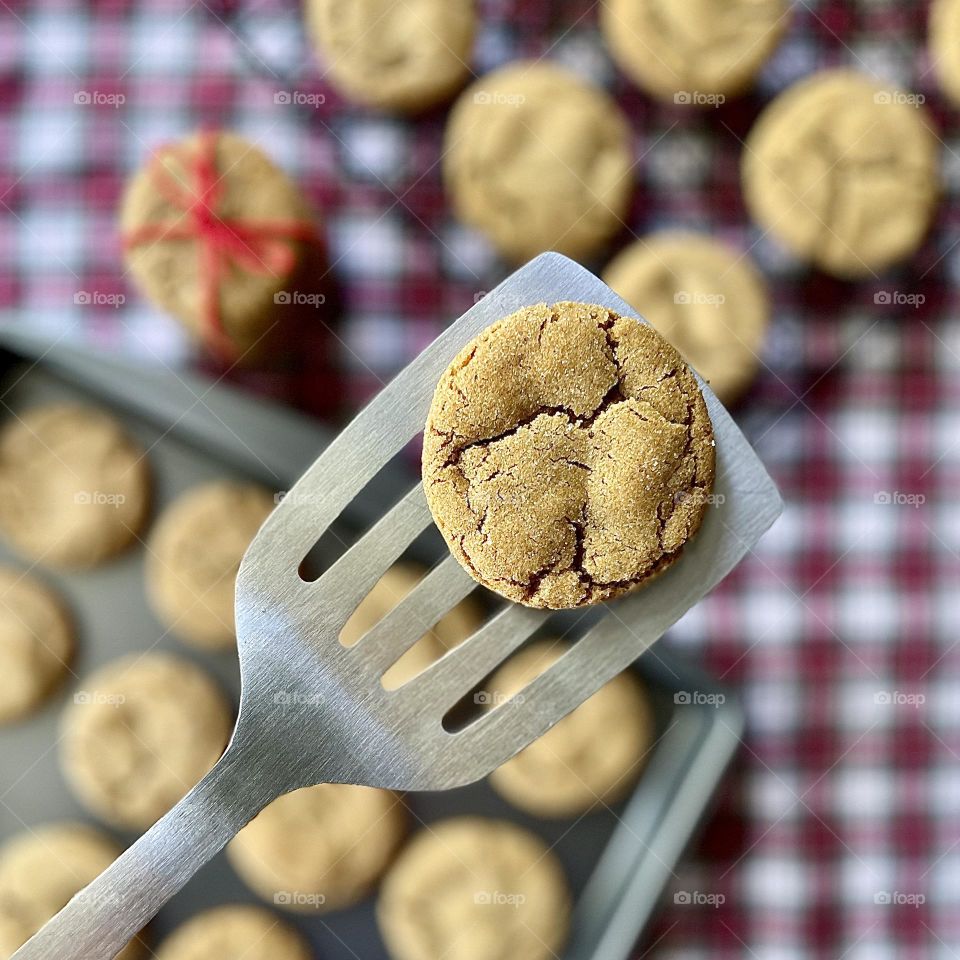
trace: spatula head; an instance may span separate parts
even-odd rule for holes
[[[712,502],[699,532],[668,572],[610,608],[608,614],[518,698],[505,701],[464,729],[450,734],[440,722],[451,707],[545,620],[547,612],[510,608],[411,682],[389,692],[379,683],[382,672],[451,606],[477,586],[450,557],[374,630],[349,649],[338,643],[340,630],[361,599],[431,520],[419,485],[315,582],[303,582],[298,572],[302,560],[347,504],[424,426],[437,379],[467,342],[492,323],[525,305],[569,300],[599,304],[628,317],[638,314],[592,273],[560,254],[546,253],[521,268],[473,306],[389,384],[330,445],[278,506],[248,550],[237,580],[237,629],[244,684],[238,737],[254,737],[277,757],[277,769],[294,768],[287,789],[318,782],[343,781],[401,789],[440,789],[476,781],[527,745],[639,656],[728,573],[776,519],[782,506],[777,490],[751,447],[709,388],[701,382],[716,438],[716,474]]]

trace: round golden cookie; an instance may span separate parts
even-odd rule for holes
[[[422,468],[426,499],[450,550],[476,580],[507,598],[533,607],[566,608],[604,601],[643,585],[671,565],[700,526],[714,474],[714,443],[711,422],[697,381],[677,351],[648,325],[595,305],[567,302],[526,307],[492,325],[467,345],[443,374],[435,392],[425,429]]]
[[[298,188],[257,145],[231,132],[203,131],[163,147],[130,179],[121,202],[120,219],[126,265],[134,280],[148,299],[178,319],[193,338],[238,361],[257,355],[278,319],[278,304],[290,303],[290,286],[308,250],[315,242],[312,211]],[[215,278],[212,306],[210,253],[213,241],[197,236],[201,223],[212,238],[214,223],[222,236],[224,222],[235,239],[216,241],[223,269]],[[200,196],[209,196],[201,217],[187,212]]]
[[[233,726],[230,708],[219,689],[203,671],[188,661],[165,653],[149,653],[117,659],[84,679],[62,719],[61,759],[64,773],[79,801],[104,820],[120,827],[143,829],[155,822],[207,773],[221,755]]]
[[[886,87],[855,70],[827,70],[804,79],[778,96],[761,114],[747,138],[742,161],[742,177],[746,203],[755,221],[796,255],[839,277],[853,279],[876,273],[911,255],[922,241],[934,213],[939,190],[939,145],[922,108],[907,94]]]
[[[363,898],[384,872],[406,832],[407,814],[397,795],[390,791],[353,785],[325,784],[293,791],[270,803],[227,847],[228,859],[245,883],[262,898],[285,909],[300,912],[323,912],[343,908]]]
[[[385,689],[396,689],[421,672],[481,626],[482,616],[469,597],[454,607],[384,673],[382,680]],[[339,636],[344,646],[352,646],[371,628],[388,614],[422,580],[422,572],[407,564],[399,563],[391,567],[366,596],[345,624]]]
[[[265,909],[251,905],[231,904],[203,911],[181,925],[162,942],[154,954],[154,960],[311,960],[313,953],[300,933]]]
[[[462,817],[431,824],[411,841],[385,878],[377,904],[377,921],[393,960],[554,960],[567,939],[571,901],[566,881],[557,859],[538,836],[512,823],[473,817]]]
[[[535,815],[551,817],[574,816],[598,805],[615,803],[622,798],[637,779],[653,739],[653,719],[649,703],[635,675],[622,673],[551,728],[548,732],[490,774],[491,785],[511,803]],[[547,639],[523,649],[496,672],[490,682],[493,703],[515,695],[565,653],[567,645]]]
[[[943,91],[956,105],[960,105],[960,45],[957,40],[960,35],[960,2],[956,0],[934,0],[930,7],[928,44],[933,67]]]
[[[789,8],[785,0],[604,0],[600,9],[600,24],[603,35],[615,61],[636,83],[653,95],[671,102],[695,105],[713,105],[742,92],[751,85],[757,73],[778,45],[789,23]]]
[[[261,525],[274,508],[274,498],[269,492],[255,485],[226,482],[212,482],[188,490],[167,507],[158,520],[149,540],[145,571],[147,597],[158,618],[183,639],[199,647],[210,649],[224,649],[235,645],[234,601],[236,576],[244,553]]]
[[[0,567],[0,723],[6,723],[24,716],[40,704],[62,681],[69,668],[75,645],[74,627],[60,598],[50,589],[29,575],[11,568]]]
[[[132,441],[111,415],[90,407],[53,405],[32,408],[8,420],[0,432],[0,532],[20,553],[54,567],[81,568],[93,567],[129,546],[145,523],[149,506],[150,481],[145,453]]]
[[[121,851],[112,840],[97,830],[80,823],[64,822],[29,829],[6,841],[0,849],[0,960],[6,960],[64,906],[79,891],[94,879],[118,857]],[[133,960],[143,955],[143,949],[136,939],[118,954],[117,960]]]
[[[484,233],[504,256],[519,262],[549,249],[580,259],[592,254],[623,225],[633,188],[633,160],[629,126],[616,104],[607,94],[563,68],[543,62],[518,62],[481,77],[463,92],[450,113],[445,138],[443,168],[445,183],[457,216]]]
[[[348,96],[370,106],[406,112],[417,112],[448,99],[469,77],[476,20],[474,0],[406,0],[401,5],[392,0],[306,0],[307,28],[321,54],[331,80]]]
[[[608,265],[602,278],[681,352],[685,359],[701,374],[724,404],[733,401],[750,385],[760,364],[760,354],[769,323],[770,304],[761,276],[746,254],[740,254],[702,234],[683,231],[665,231],[651,235],[630,245]]]

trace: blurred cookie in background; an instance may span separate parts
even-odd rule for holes
[[[475,0],[408,0],[400,5],[393,0],[306,0],[307,29],[319,52],[325,74],[349,98],[368,106],[413,114],[448,99],[464,84],[471,73],[470,65],[476,26]]]
[[[146,653],[117,659],[82,680],[62,719],[61,761],[66,780],[79,800],[93,813],[115,826],[142,830],[153,824],[201,779],[221,756],[233,725],[230,707],[216,684],[199,668],[183,658],[161,653]]]
[[[928,33],[928,46],[934,71],[944,92],[952,101],[955,106],[960,106],[960,38],[960,2],[956,0],[934,0],[930,7]]]
[[[779,43],[790,21],[787,0],[603,0],[600,7],[600,28],[612,55],[620,68],[644,90],[665,101],[696,106],[714,106],[745,91]]]
[[[347,907],[363,898],[378,880],[392,859],[407,830],[407,813],[396,793],[375,788],[338,784],[324,784],[293,791],[272,802],[231,841],[227,848],[228,859],[243,881],[265,901],[295,912],[318,913]]]
[[[434,625],[384,673],[382,680],[385,689],[395,689],[419,673],[473,633],[482,624],[482,614],[474,602],[467,598],[459,603]],[[409,564],[399,563],[391,567],[364,598],[341,630],[340,639],[345,646],[352,646],[371,628],[388,614],[422,579],[423,571]]]
[[[456,214],[467,224],[483,232],[504,257],[520,262],[548,249],[581,259],[595,253],[621,227],[633,190],[633,160],[629,126],[618,106],[606,93],[562,67],[545,62],[520,61],[480,77],[463,92],[452,109],[445,134],[443,169],[446,187]]]
[[[527,960],[550,960],[557,957],[567,938],[571,900],[560,862],[538,836],[511,822],[464,817],[431,823],[410,842],[386,877],[377,904],[377,919],[384,940],[394,960],[436,960],[442,958],[497,960],[511,958]]]
[[[747,254],[742,254],[702,234],[685,231],[664,231],[647,236],[626,248],[608,265],[603,274],[604,281],[677,348],[726,405],[736,400],[752,382],[758,369],[770,318],[770,303],[762,278]]]
[[[188,490],[168,506],[158,519],[149,540],[145,571],[147,597],[158,618],[175,634],[195,646],[208,649],[227,649],[235,646],[235,581],[243,555],[261,525],[274,508],[274,498],[268,491],[256,485],[227,482],[213,482]]]
[[[63,822],[29,828],[9,839],[0,848],[0,960],[6,960],[83,888],[94,879],[120,855],[121,849],[102,832],[81,823]],[[146,953],[137,938],[118,954],[117,960],[136,960]]]
[[[146,455],[110,414],[89,406],[50,405],[31,408],[9,419],[0,431],[0,533],[23,555],[43,564],[65,568],[89,568],[104,562],[131,544],[146,522],[150,497],[150,481]]]
[[[753,219],[795,255],[840,278],[853,279],[870,276],[910,256],[922,242],[935,212],[939,193],[939,143],[918,96],[892,89],[857,71],[840,69],[819,72],[794,84],[766,107],[749,133],[742,156],[742,177],[745,200]]]
[[[62,682],[69,668],[75,647],[75,629],[64,604],[58,595],[27,573],[8,567],[0,567],[0,724],[20,719],[41,704]]]
[[[654,740],[652,712],[645,693],[636,677],[629,672],[618,675],[541,737],[490,774],[490,784],[509,802],[534,815],[548,817],[572,817],[597,806],[618,802],[635,783]],[[521,650],[493,675],[487,700],[493,706],[517,695],[570,647],[557,640],[542,640]]]
[[[301,934],[266,909],[249,905],[231,904],[203,911],[179,926],[160,944],[153,956],[155,960],[311,960],[313,952]]]
[[[224,360],[236,362],[254,358],[266,349],[268,337],[293,299],[290,287],[308,247],[318,243],[318,232],[305,199],[298,188],[257,146],[234,133],[206,130],[160,148],[128,183],[119,212],[126,266],[147,298],[182,322],[190,334]]]

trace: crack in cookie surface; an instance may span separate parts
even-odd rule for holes
[[[437,387],[424,437],[423,479],[429,505],[449,547],[475,579],[508,598],[536,607],[563,608],[598,602],[625,593],[667,569],[699,527],[714,473],[713,433],[706,407],[694,376],[675,349],[647,325],[592,304],[560,303],[527,307],[489,327],[453,361]]]

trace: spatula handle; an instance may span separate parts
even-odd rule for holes
[[[156,914],[164,904],[250,820],[277,795],[264,777],[252,776],[246,752],[231,748],[201,781],[185,797],[74,898],[34,936],[13,955],[13,960],[111,960]]]

